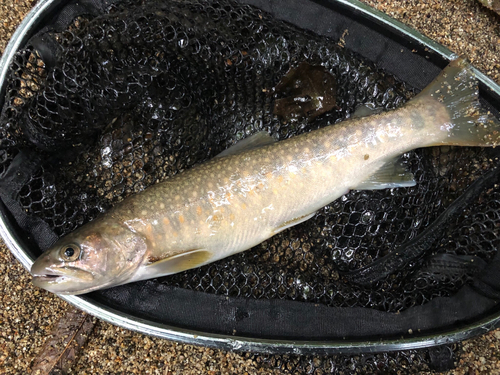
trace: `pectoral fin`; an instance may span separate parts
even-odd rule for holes
[[[416,185],[413,174],[402,164],[400,158],[392,159],[387,162],[371,176],[369,178],[353,187],[352,189],[359,190],[374,190],[390,188],[407,187],[411,187]]]
[[[212,254],[210,251],[203,249],[198,249],[157,260],[156,259],[146,266],[145,271],[149,276],[149,278],[153,275],[157,277],[176,273],[197,267],[206,263],[212,258]]]
[[[312,212],[314,213],[309,214],[290,220],[286,221],[273,230],[273,234],[276,234],[281,232],[291,227],[306,221],[313,217],[316,213],[317,212]]]
[[[216,156],[217,158],[240,153],[241,152],[268,145],[274,143],[275,141],[268,133],[264,131],[260,131],[238,142],[232,146],[222,152]]]

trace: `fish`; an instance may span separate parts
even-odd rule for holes
[[[500,140],[500,122],[492,115],[482,110],[478,101],[478,86],[470,65],[464,58],[458,58],[450,63],[430,85],[399,109],[350,119],[277,142],[265,132],[260,132],[239,142],[209,161],[195,166],[125,199],[100,216],[61,238],[35,261],[31,269],[34,285],[58,294],[80,294],[133,282],[170,275],[207,264],[249,249],[271,237],[314,216],[317,211],[353,189],[368,190],[415,186],[414,177],[399,160],[401,155],[416,148],[443,145],[496,147]]]

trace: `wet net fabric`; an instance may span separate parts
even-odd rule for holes
[[[38,169],[27,177],[15,195],[21,212],[44,222],[52,234],[62,236],[99,215],[124,198],[209,159],[245,137],[263,130],[282,140],[350,117],[358,105],[367,104],[377,108],[393,109],[403,104],[425,85],[407,84],[337,42],[281,21],[254,7],[229,1],[172,0],[144,2],[126,0],[85,8],[66,25],[49,26],[38,34],[16,55],[9,74],[6,95],[0,117],[0,176],[4,176],[16,158],[32,158],[20,150],[30,149],[41,160]],[[473,148],[437,147],[412,151],[403,156],[403,161],[416,176],[416,187],[374,191],[353,191],[320,210],[313,219],[281,233],[250,250],[212,264],[153,281],[157,291],[175,287],[211,294],[257,300],[280,300],[309,302],[327,307],[366,308],[384,312],[399,312],[423,305],[439,297],[450,297],[475,278],[468,270],[451,271],[433,266],[428,256],[368,288],[346,283],[341,274],[358,269],[397,249],[428,226],[472,183],[496,164],[496,151]],[[489,188],[458,216],[433,247],[433,254],[475,256],[489,263],[499,247],[500,192]],[[310,121],[284,120],[273,113],[277,86],[289,70],[303,62],[324,67],[337,80],[336,107]],[[424,67],[430,71],[439,71],[440,66]]]
[[[312,374],[316,375],[337,374],[417,374],[427,371],[444,371],[453,367],[461,352],[461,345],[450,345],[421,350],[410,350],[391,353],[385,353],[363,354],[356,356],[337,355],[324,357],[287,355],[282,356],[270,355],[255,355],[247,354],[246,357],[253,360],[262,368],[278,369],[284,374]]]

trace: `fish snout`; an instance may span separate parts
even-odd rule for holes
[[[33,281],[34,285],[41,288],[48,289],[48,285],[60,282],[64,274],[55,268],[50,258],[47,254],[43,254],[42,256],[37,259],[34,263],[31,268],[31,273],[33,277]]]
[[[33,277],[54,276],[61,276],[51,270],[53,269],[50,267],[54,265],[48,253],[44,253],[34,262],[31,268],[31,273]]]
[[[44,253],[35,261],[31,268],[31,273],[33,277],[33,284],[38,287],[48,290],[55,293],[61,293],[74,284],[85,283],[91,283],[93,280],[93,275],[89,272],[77,268],[64,265],[54,261],[49,253]]]

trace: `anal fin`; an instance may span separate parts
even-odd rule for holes
[[[372,175],[365,180],[353,187],[354,190],[375,190],[391,188],[407,187],[411,187],[416,185],[413,174],[402,163],[399,157],[398,158],[392,159],[387,162]]]
[[[313,212],[313,213],[298,217],[291,220],[286,221],[273,230],[273,234],[276,234],[281,232],[291,227],[306,221],[313,217],[316,213],[317,212]]]

